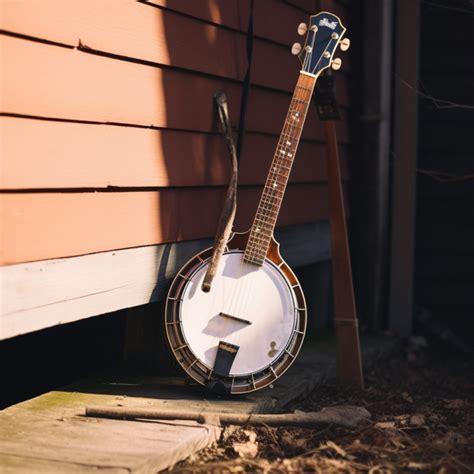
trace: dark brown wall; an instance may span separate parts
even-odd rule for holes
[[[420,97],[418,173],[418,186],[416,249],[416,299],[418,304],[426,308],[439,320],[456,328],[461,333],[467,334],[466,330],[473,321],[474,315],[474,96],[474,64],[471,57],[474,47],[474,8],[471,2],[461,0],[453,2],[427,2],[422,4],[422,18],[420,64],[420,88],[425,97]],[[443,99],[438,102],[428,97]]]

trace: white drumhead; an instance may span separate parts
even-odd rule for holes
[[[200,289],[207,269],[207,264],[203,264],[190,278],[183,292],[180,308],[180,316],[183,333],[190,348],[194,355],[210,368],[213,368],[219,342],[224,341],[240,347],[233,363],[230,376],[240,376],[258,372],[267,367],[280,356],[285,349],[293,333],[296,321],[296,300],[293,290],[280,270],[274,265],[266,260],[261,267],[243,262],[243,251],[234,251],[223,255],[210,292],[206,293]],[[219,315],[221,313],[245,320],[250,324]]]

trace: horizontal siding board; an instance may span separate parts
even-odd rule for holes
[[[422,92],[437,99],[450,101],[456,103],[465,104],[469,107],[474,107],[474,95],[472,90],[473,82],[472,80],[473,72],[465,73],[456,73],[456,74],[441,72],[425,73],[423,76],[423,85]],[[465,109],[470,112],[472,117],[472,109]],[[440,110],[446,110],[442,108]]]
[[[434,150],[426,153],[419,153],[418,158],[418,163],[422,168],[454,173],[462,173],[467,174],[474,173],[474,160],[472,154],[468,152],[456,152],[452,151],[448,152]]]
[[[249,0],[197,0],[192,1],[184,0],[151,0],[146,3],[180,12],[190,16],[245,32],[247,31],[250,4]],[[267,38],[280,43],[288,45],[295,41],[295,29],[299,23],[308,19],[308,14],[294,8],[286,2],[279,0],[259,0],[254,3],[254,36]]]
[[[452,104],[443,104],[448,106],[444,108],[438,108],[431,99],[424,99],[420,104],[420,111],[419,118],[425,123],[440,121],[446,123],[451,121],[460,123],[464,122],[470,124],[472,121],[472,115],[473,113],[468,102],[455,102],[453,103],[461,106],[459,107]],[[446,100],[453,102],[450,98],[444,94],[437,99]],[[463,107],[463,105],[467,105],[469,107]],[[453,144],[453,148],[455,148],[455,144]]]
[[[210,237],[214,236],[226,188],[165,188],[158,191],[75,193],[5,193],[0,195],[0,203],[3,215],[2,222],[4,226],[2,248],[1,264],[7,264],[71,256],[116,249]],[[328,215],[327,202],[327,189],[325,185],[312,185],[295,184],[289,185],[278,221],[279,225],[299,224],[326,220]],[[261,187],[239,188],[238,197],[238,212],[235,225],[236,231],[250,228],[261,191]]]
[[[89,54],[76,50],[70,50],[9,37],[1,37],[3,70],[2,111],[10,113],[103,122],[115,122],[139,125],[203,131],[218,131],[218,126],[211,99],[216,89],[225,90],[228,96],[232,122],[236,124],[239,108],[241,87],[237,84],[179,71],[152,67]],[[254,88],[250,92],[247,126],[248,130],[274,134],[279,134],[290,100],[289,94]],[[315,110],[311,107],[303,134],[304,138],[323,140],[322,126],[318,121]],[[347,125],[343,119],[338,125],[340,139],[343,143],[348,141]]]
[[[0,267],[0,291],[7,296],[0,301],[0,339],[5,339],[33,331],[151,302],[163,300],[170,281],[182,265],[197,252],[208,247],[212,241],[208,239],[127,249],[69,258]],[[286,260],[293,268],[328,259],[330,250],[328,224],[320,223],[283,227],[277,236],[281,244],[281,250]]]
[[[417,302],[422,305],[433,307],[457,308],[472,309],[474,313],[474,300],[473,296],[474,280],[422,280],[418,279],[416,287]]]
[[[456,29],[455,34],[449,35],[442,35],[442,40],[444,44],[451,43],[455,48],[458,43],[474,43],[474,36],[472,33],[472,15],[460,14],[461,15],[450,16],[448,11],[444,10],[443,15],[432,15],[426,14],[422,16],[421,31],[421,35],[425,43],[436,42],[436,43],[440,41],[440,32],[444,30],[448,22],[456,25]]]
[[[419,148],[423,151],[433,150],[442,151],[440,150],[474,151],[474,142],[472,138],[472,132],[473,128],[472,123],[434,122],[425,122],[420,123],[419,130]]]
[[[175,67],[183,68],[238,80],[243,80],[247,65],[245,35],[188,18],[166,10],[149,8],[143,4],[135,2],[116,2],[113,7],[107,2],[28,2],[8,1],[4,4],[2,26],[7,30],[74,46],[82,44],[94,50]],[[295,73],[299,67],[299,61],[290,54],[287,48],[255,38],[252,81],[257,84],[288,91],[294,89]]]
[[[223,25],[231,28],[240,30],[246,27],[246,18],[241,18],[241,11],[247,11],[251,0],[196,0],[192,1],[186,0],[140,0],[145,4],[152,6],[157,6],[186,14],[195,18],[219,25]]]
[[[464,279],[469,279],[474,280],[474,255],[452,255],[440,253],[418,253],[416,257],[416,274],[417,278],[426,278],[451,279],[455,280]],[[474,286],[473,291],[474,294]]]
[[[474,221],[472,218],[472,209],[463,208],[461,201],[457,200],[429,199],[420,199],[418,203],[417,218],[417,226],[416,239],[417,251],[427,252],[438,251],[449,253],[461,253],[474,254]]]
[[[432,44],[422,45],[420,57],[420,65],[422,76],[427,72],[438,71],[457,73],[468,72],[472,72],[474,69],[474,62],[465,59],[472,56],[472,46],[468,44],[454,46],[447,44],[438,44],[434,48]],[[453,54],[453,47],[457,51]]]
[[[11,117],[0,117],[0,133],[3,138],[0,150],[5,160],[0,178],[0,188],[5,189],[92,188],[100,188],[109,186],[128,187],[206,186],[225,185],[229,180],[230,165],[224,139],[221,135],[169,130],[159,130],[26,119]],[[277,141],[277,137],[250,133],[246,137],[244,151],[240,165],[240,184],[264,184]],[[318,182],[327,180],[325,145],[309,142],[301,142],[290,182]],[[347,176],[347,157],[349,150],[344,146],[340,148],[345,179]]]
[[[452,177],[441,177],[438,179],[429,175],[420,173],[417,182],[417,193],[419,198],[454,199],[470,202],[474,202],[474,188],[473,184],[474,176],[474,169],[469,172],[465,171],[448,171]],[[427,170],[422,173],[435,173],[444,171],[434,169],[433,171]],[[471,176],[463,180],[462,175]],[[458,205],[464,205],[460,203]],[[447,180],[444,181],[439,179]]]

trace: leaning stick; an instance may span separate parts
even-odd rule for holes
[[[86,416],[94,417],[120,419],[145,419],[168,420],[193,420],[203,424],[220,425],[249,425],[253,426],[264,425],[281,427],[286,426],[308,427],[308,428],[330,424],[348,427],[355,427],[362,421],[370,418],[370,413],[363,407],[347,406],[325,408],[318,412],[278,414],[242,414],[230,413],[175,411],[165,411],[150,409],[139,409],[90,407],[86,407]]]

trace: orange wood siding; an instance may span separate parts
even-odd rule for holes
[[[237,125],[242,82],[246,69],[246,34],[249,0],[173,0],[98,2],[34,0],[3,0],[1,27],[7,33],[0,36],[2,81],[1,86],[1,186],[1,265],[213,236],[228,176],[228,158],[211,99],[217,88],[227,92],[232,123]],[[309,17],[302,9],[278,0],[256,0],[254,9],[255,35],[252,86],[248,108],[246,141],[241,166],[237,231],[249,227],[299,71],[298,61],[289,54],[289,45],[298,39],[295,26]],[[322,126],[311,109],[278,225],[295,224],[327,219],[326,172]],[[350,58],[337,76],[343,119],[338,125],[345,179],[351,155],[357,147],[347,123],[351,105],[350,89]],[[107,192],[96,192],[112,186]]]
[[[1,189],[102,188],[110,186],[127,187],[199,186],[222,186],[228,183],[230,170],[224,141],[220,135],[164,129],[160,130],[140,128],[23,119],[14,117],[0,117],[0,133],[3,138],[1,149],[2,155],[9,158],[4,162],[0,183]],[[239,182],[244,185],[263,184],[269,169],[275,145],[275,137],[256,133],[247,133],[246,146],[241,160]],[[324,144],[302,141],[292,173],[292,183],[324,182],[327,178]],[[340,150],[344,173],[347,178],[347,158],[351,148],[344,144]],[[31,143],[42,143],[34,151],[31,157]]]
[[[7,193],[0,195],[0,206],[3,210],[3,253],[0,262],[5,264],[84,254],[93,252],[209,237],[215,233],[221,206],[223,202],[225,189],[216,187],[196,190],[192,188],[164,188],[158,191],[75,193],[39,193],[35,195]],[[289,185],[279,218],[279,225],[296,224],[326,219],[327,214],[327,194],[325,185]],[[239,211],[235,227],[242,230],[250,228],[261,191],[259,187],[239,188],[238,199]],[[310,202],[317,205],[301,205]]]

